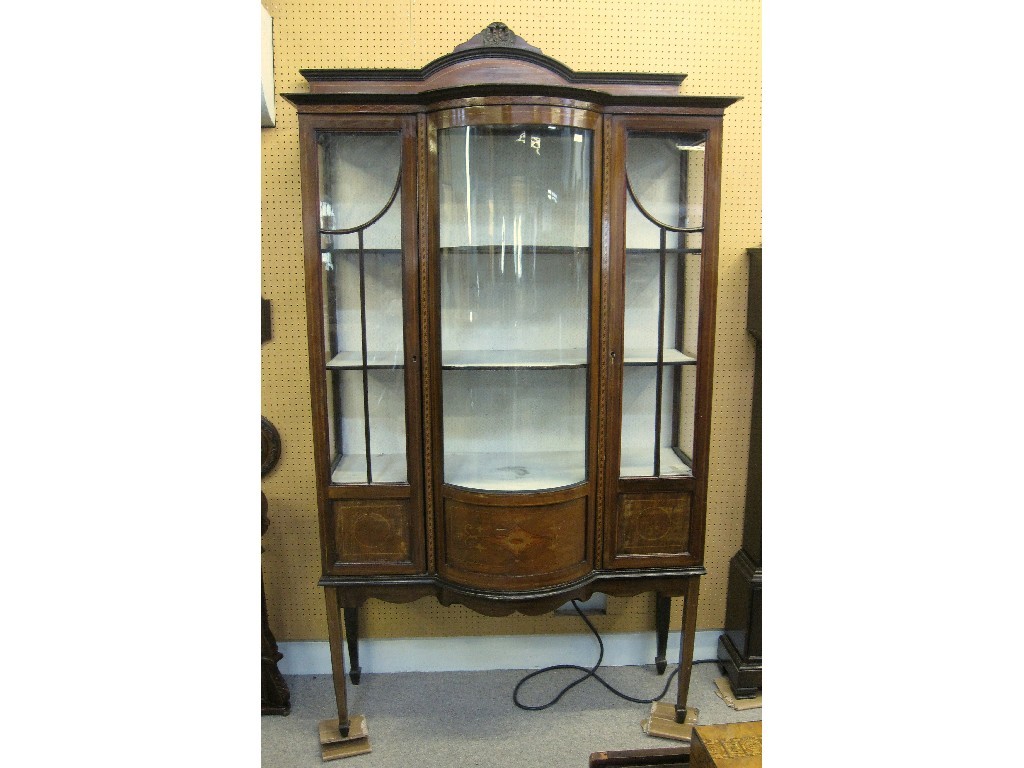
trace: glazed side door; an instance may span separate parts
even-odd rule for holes
[[[609,195],[609,288],[606,298],[609,316],[608,417],[606,434],[604,560],[605,568],[685,567],[702,564],[706,501],[717,258],[721,123],[717,118],[647,115],[618,115],[608,118],[613,159],[605,179]]]
[[[305,259],[315,454],[324,574],[368,575],[424,572],[426,568],[423,510],[423,472],[417,243],[417,139],[415,115],[334,115],[302,114],[300,120]]]

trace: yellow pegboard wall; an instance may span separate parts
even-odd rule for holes
[[[741,544],[753,374],[753,342],[746,332],[747,248],[761,245],[761,3],[708,0],[544,0],[500,2],[402,1],[366,3],[264,0],[273,19],[275,93],[308,90],[299,69],[339,67],[419,67],[447,53],[494,21],[503,21],[530,44],[578,71],[686,72],[682,94],[740,96],[744,99],[727,110],[725,118],[718,300],[706,556],[707,576],[702,579],[698,628],[715,630],[724,624],[729,560]],[[302,244],[296,110],[276,96],[276,127],[262,130],[262,290],[273,306],[273,339],[262,348],[262,409],[281,434],[283,449],[279,464],[263,481],[272,526],[264,538],[263,565],[271,625],[279,641],[325,640],[327,636],[323,590],[317,586],[320,570],[311,427]],[[364,637],[492,635],[581,632],[578,618],[557,616],[487,618],[459,606],[445,608],[431,598],[398,606],[371,600],[363,610]],[[609,615],[594,617],[601,632],[636,631],[653,629],[653,598],[647,595],[626,599],[609,598]],[[673,600],[672,627],[680,627],[681,600]]]

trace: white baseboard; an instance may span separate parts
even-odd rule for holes
[[[597,659],[598,645],[592,634],[554,635],[534,635],[361,639],[359,643],[360,666],[365,673],[380,673],[416,671],[456,671],[502,669],[534,669],[566,663],[590,667]],[[605,650],[603,666],[652,665],[655,653],[655,636],[653,632],[603,634]],[[284,675],[314,675],[331,673],[329,645],[326,641],[313,642],[281,642],[278,647],[283,656],[277,667]],[[694,661],[715,660],[720,629],[696,632]],[[680,633],[670,632],[666,657],[671,667],[679,661]],[[346,665],[350,664],[346,648]]]

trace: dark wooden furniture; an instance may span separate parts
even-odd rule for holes
[[[669,597],[686,597],[676,709],[685,717],[704,544],[715,308],[723,111],[734,98],[677,95],[683,76],[573,72],[498,24],[419,70],[302,70],[311,91],[284,95],[299,113],[310,372],[323,575],[340,731],[349,724],[342,650],[347,622],[351,651],[357,608],[369,598],[403,602],[429,595],[491,615],[549,612],[569,599],[657,592],[664,637]]]
[[[761,497],[761,273],[762,248],[748,248],[749,270],[747,329],[755,339],[755,364],[752,415],[743,539],[741,548],[730,561],[725,632],[719,639],[717,654],[720,665],[729,679],[737,698],[749,698],[757,695],[762,682],[762,639],[761,624],[762,598]]]
[[[287,715],[290,711],[290,693],[286,682],[278,669],[277,662],[283,658],[269,624],[261,572],[261,606],[262,610],[261,643],[261,681],[262,685],[261,702],[262,715]],[[261,416],[261,476],[266,476],[275,466],[280,456],[281,448],[280,436],[276,428],[267,418]],[[271,305],[269,300],[261,298],[261,339],[263,344],[271,339]],[[267,497],[261,491],[261,537],[265,534],[269,526]]]
[[[277,663],[283,657],[279,650],[274,636],[269,625],[266,607],[265,593],[261,579],[262,626],[261,637],[261,715],[287,715],[290,711],[290,694],[287,684],[278,668]],[[266,496],[261,493],[261,537],[269,527]]]

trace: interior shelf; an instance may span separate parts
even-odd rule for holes
[[[650,451],[637,452],[633,451],[623,453],[620,459],[620,477],[651,477],[653,473],[653,447]],[[692,476],[692,469],[670,448],[662,448],[660,455],[660,477],[685,477]]]
[[[439,250],[442,256],[478,255],[497,256],[505,255],[509,257],[540,255],[566,255],[573,256],[590,254],[590,246],[560,245],[514,245],[509,243],[504,245],[500,244],[468,245],[442,246]]]
[[[402,250],[397,248],[364,248],[362,252],[366,256],[402,256]],[[320,253],[329,253],[332,255],[358,257],[360,252],[358,248],[332,248],[322,247]],[[321,235],[328,238],[331,235]]]
[[[624,365],[648,365],[657,363],[657,350],[652,348],[626,348],[624,352]],[[696,359],[674,348],[665,348],[663,352],[663,363],[667,365],[691,365],[696,364]]]
[[[389,369],[402,368],[404,364],[403,350],[367,350],[367,368],[378,368]],[[363,368],[361,351],[350,351],[346,350],[338,353],[326,364],[328,369],[359,369]]]
[[[444,459],[445,483],[458,486],[482,490],[509,491],[525,491],[563,487],[582,482],[586,479],[586,459],[584,451],[539,451],[535,452],[502,452],[446,453]]]
[[[661,250],[657,248],[631,247],[627,246],[626,251],[627,255],[636,256],[648,256],[659,257]],[[703,251],[701,247],[686,247],[682,248],[665,248],[665,254],[682,254],[686,255],[693,254],[699,254]]]
[[[376,454],[371,456],[373,479],[373,483],[408,483],[406,455],[402,454]],[[331,482],[335,484],[367,484],[367,464],[365,454],[349,454],[341,456],[337,459],[332,470]]]
[[[442,369],[448,369],[539,369],[582,368],[587,366],[587,350],[583,348],[563,349],[495,350],[457,350],[445,349],[442,353]]]

